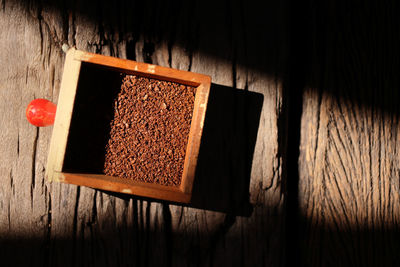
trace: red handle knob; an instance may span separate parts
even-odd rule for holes
[[[33,125],[40,127],[49,126],[53,124],[55,119],[56,110],[57,106],[53,103],[45,99],[34,99],[34,100],[30,102],[26,110],[26,116],[29,122]]]

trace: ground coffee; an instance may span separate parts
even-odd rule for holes
[[[116,176],[141,181],[171,186],[180,185],[194,104],[195,92],[196,88],[171,82],[130,75],[126,75],[122,82],[121,90],[114,104],[114,117],[111,124],[110,138],[106,147],[104,173],[111,176]]]

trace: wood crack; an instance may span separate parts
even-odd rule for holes
[[[7,212],[8,210],[7,214],[8,220],[8,230],[11,230],[11,204],[9,199],[8,203],[8,207]]]
[[[70,27],[69,23],[70,19],[69,19],[71,12],[69,11],[65,1],[63,4],[63,9],[66,10],[62,15],[62,19],[63,37],[63,43],[68,43],[69,31]]]
[[[185,209],[182,205],[180,208],[180,213],[178,221],[178,227],[181,226],[182,221],[184,214],[184,209]]]
[[[314,151],[314,157],[313,161],[315,165],[317,161],[316,161],[318,149],[319,139],[320,132],[321,114],[322,95],[322,92],[318,92],[318,99],[316,115],[317,113],[319,116],[317,120],[316,133],[316,137]]]
[[[26,66],[25,79],[25,83],[27,86],[28,82],[29,70],[29,66]]]
[[[188,52],[189,63],[188,66],[188,71],[191,71],[192,67],[193,59],[193,51],[191,48]]]
[[[43,54],[44,44],[44,37],[42,23],[43,19],[42,14],[42,7],[40,3],[38,3],[38,8],[36,16],[37,21],[38,19],[38,22],[39,30],[41,43],[40,41],[40,47],[41,55]]]
[[[10,188],[14,197],[15,194],[15,190],[14,177],[12,172],[12,168],[10,171],[9,178],[10,176]]]
[[[51,199],[52,199],[50,191],[48,194],[47,211],[47,227],[45,243],[44,250],[45,248],[45,254],[46,266],[49,266],[50,261],[51,257],[50,258],[51,244],[51,239],[52,219],[52,204]],[[45,188],[45,195],[47,195],[47,185]]]
[[[17,156],[19,159],[20,149],[20,137],[19,130],[18,128],[17,139]]]
[[[53,65],[51,68],[51,93],[50,99],[53,99],[53,94],[55,87],[55,68]]]
[[[35,188],[36,178],[36,161],[38,144],[39,134],[39,127],[36,127],[36,130],[33,145],[32,159],[31,174],[31,192],[30,190],[31,198],[31,207],[33,210],[33,193]]]
[[[172,67],[172,49],[174,42],[175,41],[169,41],[167,45],[168,55],[168,65],[171,69]]]
[[[72,44],[73,47],[76,47],[76,15],[74,10],[70,10],[68,14],[68,29],[67,42],[68,44]],[[75,1],[73,1],[74,3],[75,5]]]
[[[88,223],[88,226],[93,227],[93,224],[95,224],[97,219],[97,196],[98,190],[95,190],[94,195],[93,193],[93,198],[92,203],[93,201],[92,208],[92,212],[90,220]]]

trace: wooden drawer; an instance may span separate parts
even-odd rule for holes
[[[211,80],[209,76],[138,62],[99,55],[71,49],[67,53],[62,80],[56,115],[49,152],[46,171],[47,180],[85,186],[103,190],[111,191],[159,199],[186,203],[190,202],[197,161],[209,94]],[[97,95],[87,84],[79,82],[83,73],[88,66],[101,69],[102,76],[113,75],[120,73],[179,83],[185,85],[196,87],[194,106],[185,156],[180,186],[174,186],[135,181],[130,179],[105,175],[99,171],[95,171],[87,165],[81,164],[71,172],[71,167],[65,168],[69,161],[68,148],[71,144],[71,136],[80,136],[84,139],[89,140],[88,131],[78,127],[71,127],[72,120],[79,120],[77,107],[81,98],[75,97],[81,92],[87,92],[83,96]],[[91,158],[96,161],[96,155],[101,149],[94,149],[94,156],[82,150],[82,154],[90,162]],[[98,134],[102,134],[100,129]]]

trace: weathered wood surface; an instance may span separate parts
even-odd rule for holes
[[[282,177],[280,149],[278,142],[278,120],[281,104],[281,75],[285,62],[285,33],[279,29],[285,26],[284,5],[270,2],[263,11],[254,5],[228,1],[224,2],[181,1],[172,5],[162,1],[48,1],[15,1],[1,0],[0,5],[0,61],[3,69],[0,73],[0,123],[1,127],[0,164],[0,259],[13,265],[56,266],[183,266],[193,265],[238,266],[282,266],[284,262],[284,195],[281,186]],[[25,106],[34,98],[45,98],[57,101],[64,59],[62,43],[82,50],[208,74],[215,84],[256,92],[264,96],[252,166],[249,193],[253,211],[249,217],[236,215],[234,208],[225,212],[219,212],[133,198],[122,198],[88,188],[56,183],[48,183],[43,179],[52,128],[36,128],[28,124],[24,116]],[[240,155],[228,155],[221,164],[229,167],[227,177],[250,170]],[[228,120],[231,132],[237,132],[236,140],[246,135],[247,116],[234,112]],[[220,138],[219,145],[225,149],[236,146],[219,128],[215,132]],[[238,110],[246,110],[246,103],[237,102]],[[245,141],[241,146],[247,149]]]
[[[369,1],[341,3],[337,1],[270,1],[263,7],[244,1],[232,1],[205,3],[201,1],[181,1],[172,5],[163,1],[140,2],[122,1],[79,1],[52,3],[37,1],[2,1],[0,5],[0,59],[3,69],[0,73],[0,155],[0,254],[2,259],[33,265],[134,266],[184,265],[247,266],[290,266],[286,258],[293,257],[303,266],[399,266],[400,233],[399,228],[399,107],[399,25],[395,20],[398,8],[395,0],[380,4]],[[37,129],[26,122],[24,112],[27,103],[37,96],[57,101],[64,56],[60,46],[64,43],[88,51],[212,75],[214,89],[225,90],[221,85],[263,94],[263,103],[251,170],[249,193],[253,210],[249,217],[239,216],[234,204],[224,212],[112,195],[87,188],[54,183],[50,185],[44,181],[44,168],[52,128]],[[233,107],[231,115],[214,118],[214,122],[224,123],[227,129],[209,129],[218,142],[212,144],[218,152],[207,154],[216,162],[221,151],[232,152],[218,162],[225,168],[213,170],[215,163],[199,172],[201,177],[206,176],[237,179],[250,168],[238,151],[251,152],[251,143],[243,142],[251,118],[247,114],[250,104],[239,97],[230,97],[227,106]],[[222,197],[230,192],[220,191]]]

